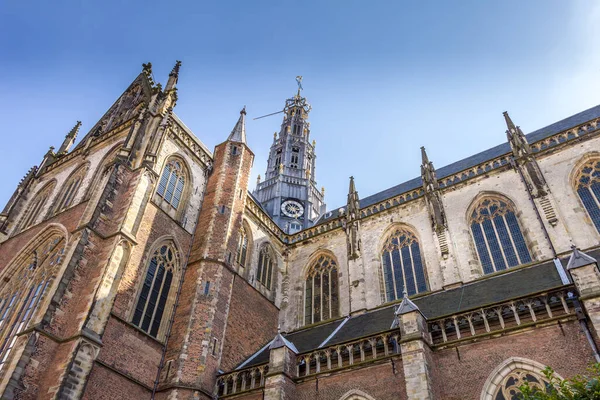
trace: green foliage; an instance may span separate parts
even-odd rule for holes
[[[549,383],[548,388],[545,392],[527,383],[523,384],[519,389],[521,393],[520,399],[527,400],[600,400],[600,363],[596,363],[588,368],[588,374],[584,375],[577,375],[572,378],[563,380],[555,376],[554,370],[547,366],[543,372],[546,378]]]

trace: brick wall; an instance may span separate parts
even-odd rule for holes
[[[439,351],[433,353],[433,383],[439,398],[447,400],[456,400],[479,399],[485,382],[494,369],[509,357],[523,357],[552,367],[562,378],[570,377],[578,373],[585,372],[586,366],[594,360],[589,346],[576,321],[570,321],[559,325],[552,325],[531,330],[520,333],[460,346]]]
[[[223,347],[223,352],[221,364],[221,370],[228,371],[232,369],[242,361],[257,351],[276,335],[278,320],[278,309],[261,294],[239,276],[234,279],[226,330],[226,337]]]

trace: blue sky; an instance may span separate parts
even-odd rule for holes
[[[50,145],[58,146],[77,120],[83,120],[82,134],[87,132],[140,71],[142,62],[153,62],[155,79],[164,83],[176,59],[184,61],[179,81],[179,102],[175,111],[209,148],[224,140],[233,127],[243,105],[248,106],[248,143],[256,154],[252,182],[265,171],[267,155],[274,131],[279,131],[280,115],[253,121],[255,117],[282,109],[285,99],[295,93],[295,75],[304,75],[304,94],[312,104],[311,135],[317,142],[317,177],[319,186],[325,186],[329,209],[345,204],[349,175],[354,175],[362,198],[419,175],[420,146],[424,145],[437,168],[505,141],[502,112],[506,110],[527,133],[600,103],[600,3],[585,1],[470,1],[453,2],[363,1],[243,1],[196,2],[106,1],[4,2],[0,8],[0,114],[3,149],[0,159],[4,183],[0,189],[0,203],[5,204],[25,171],[39,162]]]

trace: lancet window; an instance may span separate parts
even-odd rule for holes
[[[248,251],[249,239],[247,231],[245,227],[242,227],[240,231],[237,250],[236,261],[240,267],[245,268],[246,264],[247,257]]]
[[[157,194],[175,209],[178,209],[182,201],[184,191],[186,182],[186,173],[182,162],[178,160],[170,160],[164,168],[158,185]]]
[[[576,184],[576,190],[582,202],[596,229],[600,232],[600,160],[596,159],[588,162],[580,170]]]
[[[307,275],[305,283],[305,324],[310,324],[334,318],[339,315],[338,273],[337,262],[331,257],[327,255],[320,255],[312,264]]]
[[[487,274],[502,270],[532,261],[530,254],[513,208],[506,200],[495,198],[485,198],[477,204],[472,213],[470,221],[471,230],[479,259],[482,265],[483,272]]]
[[[46,185],[32,200],[28,206],[21,220],[18,230],[22,230],[34,225],[52,192],[53,192],[55,185],[55,181],[53,183]]]
[[[149,262],[138,298],[136,307],[133,314],[132,323],[148,334],[154,337],[162,338],[166,327],[168,318],[171,311],[174,294],[176,291],[177,279],[179,272],[179,263],[178,254],[175,248],[170,244],[164,244],[157,249],[153,254]]]
[[[27,329],[38,313],[40,306],[57,274],[60,265],[63,259],[65,247],[65,239],[60,233],[50,234],[31,250],[24,251],[12,266],[7,267],[0,291],[0,371],[4,368],[20,333]]]
[[[53,213],[55,214],[70,207],[72,205],[75,198],[88,169],[87,165],[82,167],[81,167],[72,175],[69,178],[63,186],[62,190],[57,197]]]
[[[263,246],[260,251],[259,254],[257,272],[257,280],[264,286],[269,290],[271,290],[272,276],[273,272],[274,258],[272,254],[272,250],[267,246]]]
[[[415,235],[405,228],[397,228],[390,236],[385,243],[382,252],[382,272],[385,296],[387,302],[402,298],[405,289],[410,296],[422,292],[427,291],[427,284],[419,243]]]

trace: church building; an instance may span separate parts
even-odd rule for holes
[[[562,378],[572,377],[600,359],[600,136],[600,105],[571,116],[557,116],[557,122],[525,134],[505,111],[495,128],[499,145],[437,169],[423,147],[415,178],[369,196],[359,197],[360,183],[349,177],[347,204],[328,209],[317,183],[315,137],[308,120],[311,109],[298,77],[298,91],[284,103],[281,127],[274,135],[264,175],[251,193],[248,189],[254,154],[245,137],[268,132],[246,132],[246,109],[231,118],[232,131],[222,132],[223,142],[209,150],[175,114],[181,63],[177,62],[163,85],[154,81],[150,62],[85,135],[80,121],[25,174],[0,215],[0,399],[78,399],[385,400],[390,399],[511,400],[524,381],[544,391],[549,383],[542,371],[548,365]]]

